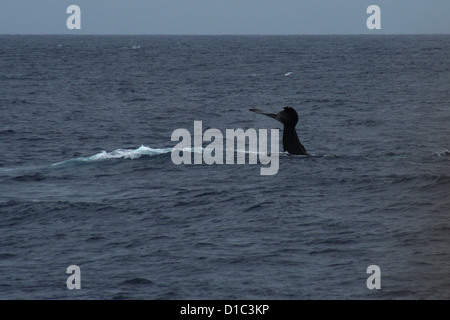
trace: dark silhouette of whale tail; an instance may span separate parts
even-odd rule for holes
[[[287,105],[284,109],[276,114],[265,112],[255,108],[249,108],[250,111],[265,115],[275,119],[284,124],[283,133],[283,146],[284,150],[291,154],[296,155],[308,155],[307,151],[301,143],[298,137],[295,127],[298,121],[298,113],[292,108]]]

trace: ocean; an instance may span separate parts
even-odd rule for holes
[[[210,299],[276,299],[291,300],[327,299],[450,299],[450,35],[352,36],[1,36],[0,42],[0,299],[143,299],[147,300]],[[203,129],[281,129],[280,122],[248,111],[253,107],[277,114],[285,106],[292,106],[298,113],[297,133],[309,156],[294,156],[279,150],[279,171],[272,175],[260,175],[261,164],[174,164],[171,157],[173,131],[182,127],[193,133],[194,121],[202,121]],[[78,265],[80,289],[68,289],[68,266]],[[380,267],[375,281],[367,268],[373,265]],[[380,288],[368,288],[371,281],[379,283]]]

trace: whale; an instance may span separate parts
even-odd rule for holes
[[[298,122],[298,116],[297,112],[293,108],[289,106],[285,106],[281,111],[276,114],[271,113],[267,112],[254,108],[250,108],[249,111],[268,116],[280,122],[284,125],[282,141],[283,141],[283,149],[290,154],[295,155],[308,155],[307,151],[300,141],[295,128]]]

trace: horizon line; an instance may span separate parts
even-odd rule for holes
[[[270,36],[429,36],[450,36],[450,33],[380,33],[375,31],[374,33],[306,33],[302,34],[302,33],[295,34],[288,33],[284,34],[280,33],[273,34],[267,33],[256,34],[251,33],[247,34],[243,33],[235,33],[213,34],[189,33],[185,34],[181,33],[80,33],[76,32],[58,33],[0,33],[0,36],[200,36]]]

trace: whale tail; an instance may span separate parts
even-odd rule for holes
[[[280,122],[284,124],[283,135],[283,146],[284,150],[291,154],[298,155],[308,155],[307,151],[301,143],[297,134],[295,127],[298,121],[298,113],[291,107],[287,106],[281,111],[276,114],[270,113],[254,108],[249,109],[250,111],[265,115],[275,119]]]

